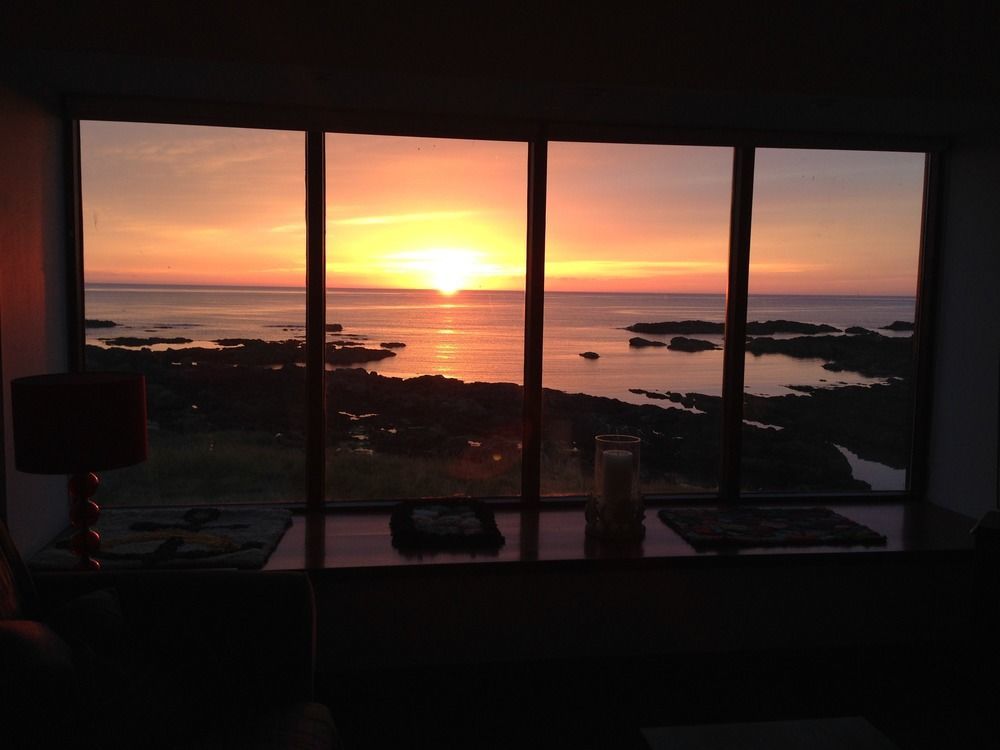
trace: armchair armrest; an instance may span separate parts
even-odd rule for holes
[[[107,571],[98,573],[38,574],[35,579],[43,601],[52,604],[95,589],[112,588],[116,591],[128,630],[140,648],[174,673],[186,671],[199,676],[199,688],[207,693],[218,690],[223,699],[247,706],[279,701],[304,701],[312,698],[315,642],[315,617],[312,587],[305,573],[285,572],[213,571]]]
[[[2,670],[0,681],[0,725],[3,729],[3,742],[10,747],[48,746],[69,736],[76,719],[76,677],[71,650],[61,638],[44,624],[27,620],[0,620],[0,663]]]

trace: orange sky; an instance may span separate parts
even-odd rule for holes
[[[82,122],[85,267],[87,282],[109,282],[299,285],[304,284],[304,135],[292,132],[142,124]],[[526,144],[517,143],[331,134],[327,138],[327,253],[329,286],[521,289],[524,283]],[[732,150],[724,148],[552,143],[549,155],[546,288],[550,290],[697,292],[725,292]],[[750,292],[773,293],[913,294],[915,290],[923,155],[762,149],[757,152]]]

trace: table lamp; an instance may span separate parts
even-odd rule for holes
[[[100,546],[100,535],[90,527],[96,523],[100,508],[92,499],[101,480],[93,472],[129,466],[145,460],[147,451],[145,378],[138,373],[85,372],[40,375],[11,380],[11,399],[16,469],[29,473],[69,475],[70,523],[77,530],[70,541],[70,548],[79,558],[78,569],[97,570],[101,564],[93,558]]]

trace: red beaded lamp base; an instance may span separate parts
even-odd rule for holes
[[[96,524],[101,508],[91,499],[101,482],[95,473],[74,474],[69,480],[70,514],[70,525],[78,531],[70,538],[70,550],[80,558],[76,568],[83,570],[100,570],[100,562],[94,558],[100,547],[100,535],[90,527]]]

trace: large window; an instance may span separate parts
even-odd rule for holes
[[[107,503],[332,502],[463,496],[503,498],[586,495],[591,490],[594,435],[607,432],[642,438],[642,491],[650,496],[907,490],[915,433],[914,331],[924,197],[924,153],[619,143],[587,141],[505,141],[331,132],[319,137],[287,131],[88,121],[80,123],[86,367],[142,371],[149,384],[151,459],[144,465],[107,474]],[[308,205],[313,194],[325,193],[325,221]],[[753,179],[734,179],[734,162],[741,160]],[[308,477],[325,477],[322,491],[306,492]],[[739,232],[741,212],[750,225],[749,240]],[[318,257],[326,272],[306,277]],[[726,322],[747,326],[745,338]]]
[[[525,253],[526,147],[523,143],[342,134],[326,135],[327,257],[327,499],[365,500],[438,496],[516,496],[520,493]]]
[[[749,286],[742,481],[743,489],[757,491],[905,490],[912,435],[913,391],[913,334],[922,206],[924,159],[922,154],[818,150],[758,149],[756,157]]]
[[[549,144],[546,227],[545,309],[542,494],[587,494],[593,479],[594,435],[619,432],[642,437],[642,491],[652,493],[713,491],[718,485],[720,420],[717,407],[707,411],[683,404],[689,393],[721,396],[732,149],[651,145],[558,142]]]
[[[304,494],[304,372],[302,368],[305,320],[303,186],[304,139],[300,133],[223,128],[125,123],[83,122],[80,135],[84,251],[85,361],[87,368],[140,371],[147,377],[150,453],[145,464],[103,474],[102,503],[141,504],[302,501]]]

